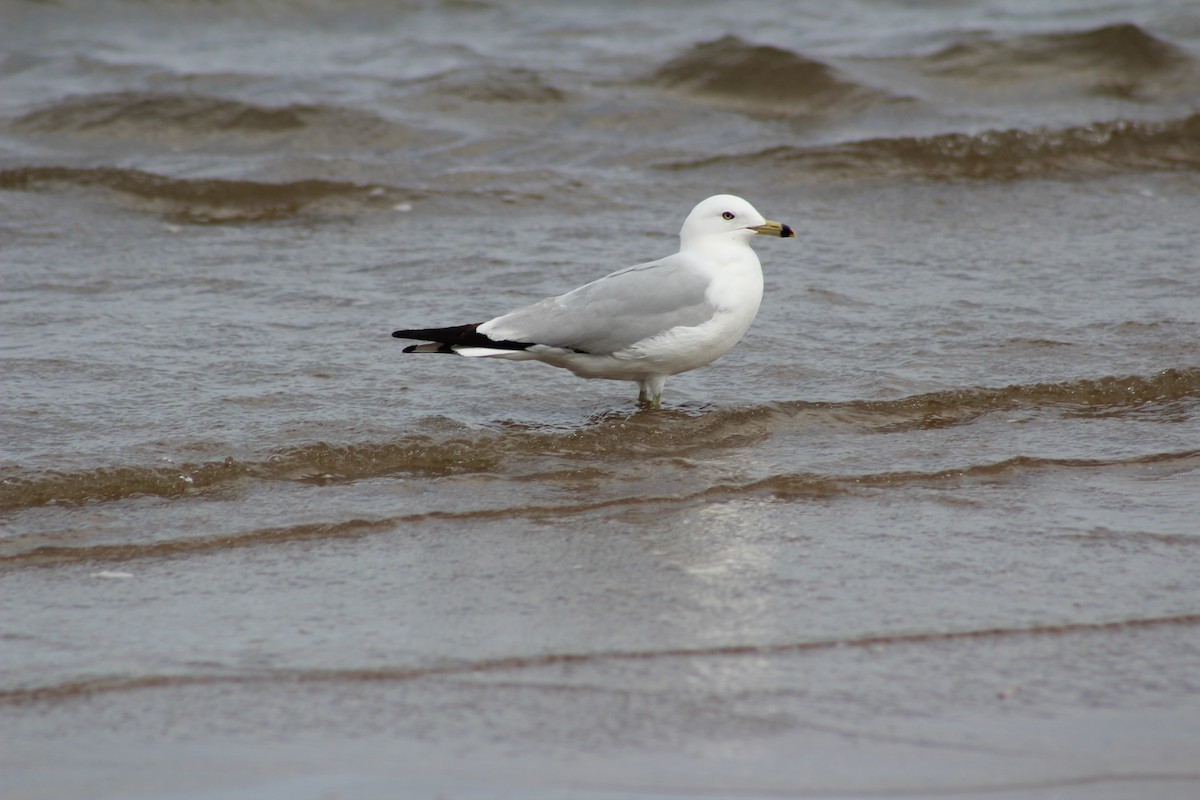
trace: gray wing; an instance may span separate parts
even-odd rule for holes
[[[609,275],[558,297],[547,299],[484,323],[478,330],[492,338],[562,347],[595,354],[609,354],[678,326],[696,326],[712,318],[716,309],[705,299],[710,279],[685,256],[678,253],[661,260],[631,267]]]

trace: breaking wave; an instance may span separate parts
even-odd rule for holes
[[[1159,122],[1137,121],[1102,122],[1058,130],[1018,130],[988,131],[976,134],[951,133],[929,136],[869,139],[850,143],[819,146],[782,146],[755,153],[713,157],[663,165],[668,169],[704,168],[734,162],[754,161],[797,170],[850,177],[916,176],[937,179],[983,179],[998,180],[1143,171],[1200,170],[1200,113],[1181,119]]]
[[[116,466],[70,472],[26,470],[16,465],[0,469],[0,513],[58,503],[70,505],[143,496],[175,497],[215,490],[247,480],[324,482],[410,475],[433,477],[469,473],[496,472],[546,458],[588,463],[601,469],[606,460],[625,462],[632,458],[685,458],[745,444],[798,425],[848,426],[866,433],[887,433],[967,424],[987,414],[1018,409],[1052,410],[1065,415],[1145,415],[1148,410],[1200,398],[1200,370],[1167,370],[1149,377],[1110,377],[1094,380],[943,391],[894,400],[835,403],[788,402],[729,409],[606,414],[577,429],[558,430],[508,426],[480,429],[457,427],[437,433],[408,434],[394,441],[339,444],[321,442],[280,448],[257,460],[228,460],[165,466]],[[879,474],[846,477],[805,474],[775,476],[746,484],[709,486],[700,495],[753,492],[784,496],[820,496],[858,487],[944,480],[950,473]],[[956,478],[1059,467],[1104,467],[1108,462],[1018,458],[954,471]],[[1137,459],[1199,459],[1200,451],[1188,450]],[[524,513],[561,513],[564,509],[526,509]],[[618,498],[601,504],[628,502]]]
[[[96,167],[33,166],[0,170],[0,190],[49,191],[55,190],[98,189],[113,191],[126,206],[183,222],[209,223],[271,221],[306,214],[337,214],[368,207],[389,207],[401,198],[410,199],[416,196],[411,192],[402,193],[383,187],[316,179],[277,183],[229,179],[189,179],[175,178],[135,169]]]
[[[30,475],[17,468],[0,468],[0,511],[51,504],[75,504],[145,495],[175,497],[250,479],[267,480],[323,481],[336,478],[347,479],[392,474],[409,474],[433,476],[492,469],[499,455],[479,447],[477,440],[449,438],[434,442],[429,436],[415,435],[394,443],[338,445],[323,442],[280,448],[259,461],[240,461],[231,457],[222,461],[152,467],[118,466],[73,472],[49,471]]]

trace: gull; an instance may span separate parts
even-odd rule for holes
[[[666,377],[707,365],[731,349],[746,332],[757,313],[762,298],[763,278],[759,259],[748,243],[757,235],[796,237],[791,226],[765,219],[747,200],[723,193],[700,202],[686,218],[680,232],[680,251],[665,258],[625,268],[563,294],[479,323],[439,328],[396,330],[391,336],[425,342],[404,348],[404,353],[443,353],[463,356],[538,361],[569,370],[579,377],[634,381],[639,385],[638,403],[659,408]]]

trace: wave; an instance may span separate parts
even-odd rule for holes
[[[916,60],[917,69],[938,77],[970,82],[1047,81],[1051,83],[1083,80],[1097,94],[1125,98],[1135,98],[1157,90],[1178,86],[1195,79],[1197,60],[1187,51],[1132,24],[1124,23],[1083,31],[1023,36],[1000,40],[990,39],[956,44]]]
[[[230,178],[178,178],[134,168],[35,165],[0,169],[0,191],[91,192],[123,208],[162,217],[170,221],[188,224],[228,224],[272,222],[297,218],[346,218],[369,212],[389,214],[411,208],[413,203],[441,199],[458,212],[474,203],[498,201],[513,202],[517,198],[538,203],[545,199],[541,192],[515,190],[513,182],[522,177],[511,170],[500,174],[482,172],[461,178],[453,184],[402,186],[385,183],[364,183],[316,178],[277,182]],[[543,180],[542,172],[532,176]]]
[[[400,442],[339,445],[320,442],[277,449],[264,459],[241,461],[230,457],[222,461],[154,467],[124,466],[69,472],[51,471],[29,474],[18,468],[0,468],[0,512],[51,504],[74,504],[122,499],[137,496],[177,497],[252,479],[321,482],[338,479],[356,479],[395,474],[434,476],[485,471],[494,467],[500,455],[479,446],[478,440],[450,437],[437,441],[426,435],[411,435]]]
[[[974,483],[989,483],[1065,470],[1133,469],[1143,476],[1156,467],[1172,472],[1200,467],[1200,449],[1118,459],[1061,459],[1020,456],[992,463],[929,472],[911,471],[837,475],[806,473],[783,473],[752,481],[717,484],[691,493],[628,495],[584,502],[541,505],[524,504],[458,511],[434,510],[374,519],[354,519],[330,523],[311,523],[147,542],[120,542],[90,545],[42,544],[39,538],[9,540],[0,551],[0,566],[58,566],[74,563],[124,563],[138,559],[159,558],[305,541],[350,539],[425,523],[451,521],[468,524],[499,520],[568,521],[587,514],[611,510],[702,503],[756,497],[787,501],[810,500],[912,487],[942,488]],[[1175,546],[1200,544],[1198,537],[1159,536]],[[343,478],[363,478],[367,475],[350,475]]]
[[[205,686],[265,684],[396,683],[542,669],[681,659],[748,658],[778,657],[852,648],[874,653],[882,648],[939,645],[955,642],[999,642],[1018,638],[1110,635],[1115,632],[1173,628],[1191,629],[1200,624],[1200,613],[1165,616],[968,629],[933,632],[922,631],[793,641],[764,644],[734,643],[708,646],[586,652],[570,651],[450,661],[418,666],[332,669],[328,668],[260,670],[235,674],[192,673],[131,676],[99,676],[0,691],[0,706],[71,701],[109,693]]]
[[[218,137],[224,146],[263,146],[286,136],[288,149],[398,148],[437,141],[440,135],[427,131],[421,131],[367,112],[317,104],[293,104],[279,107],[263,106],[226,98],[191,94],[116,92],[69,97],[16,118],[7,127],[19,134],[87,136],[130,140],[168,145],[175,149],[202,145]]]
[[[563,102],[567,97],[566,93],[532,70],[517,68],[475,67],[453,70],[421,81],[423,91],[427,96],[436,97],[453,96],[475,102],[509,104],[554,104]]]
[[[17,130],[39,133],[67,133],[122,128],[183,128],[199,132],[226,131],[267,132],[292,131],[303,128],[316,110],[314,106],[261,107],[232,100],[203,96],[119,92],[72,97],[26,114],[11,124]]]
[[[722,105],[754,113],[794,116],[855,112],[878,104],[894,102],[900,98],[858,83],[832,66],[777,47],[751,44],[735,36],[727,37],[695,45],[688,51],[658,67],[648,78],[650,83]]]
[[[43,191],[67,188],[103,189],[116,193],[125,204],[141,211],[158,214],[177,221],[197,224],[268,221],[308,214],[330,214],[349,213],[367,207],[389,208],[398,201],[416,199],[419,193],[398,191],[393,188],[316,179],[277,183],[229,179],[186,179],[169,177],[136,169],[96,167],[30,166],[0,170],[0,190]]]
[[[930,136],[879,138],[826,146],[781,146],[750,154],[728,155],[664,164],[664,169],[681,170],[757,162],[809,172],[854,177],[924,177],[934,179],[969,179],[1010,180],[1071,175],[1090,175],[1137,171],[1171,171],[1200,169],[1200,113],[1181,119],[1165,121],[1111,121],[1057,130],[1018,130],[988,131],[976,134],[949,133]]]
[[[1147,377],[1139,376],[1109,377],[1064,382],[1017,385],[993,389],[953,390],[926,394],[896,401],[864,402],[850,405],[866,411],[874,421],[895,414],[895,422],[884,426],[892,430],[907,427],[931,428],[965,423],[987,413],[1019,409],[1058,408],[1073,416],[1119,416],[1123,414],[1139,414],[1149,406],[1158,407],[1200,397],[1200,368],[1169,369]]]
[[[176,497],[216,490],[245,481],[272,480],[324,483],[397,475],[432,477],[502,471],[532,460],[544,466],[546,458],[595,464],[639,458],[682,458],[747,444],[800,424],[840,427],[867,433],[889,433],[963,425],[991,413],[1023,409],[1055,410],[1063,415],[1142,415],[1200,397],[1200,370],[1167,370],[1154,375],[942,391],[893,400],[837,403],[783,402],[745,408],[604,414],[581,427],[558,430],[510,425],[480,430],[454,426],[441,431],[407,434],[395,441],[352,444],[313,443],[276,449],[264,458],[149,467],[132,465],[73,471],[30,471],[14,465],[0,469],[0,513],[53,504],[75,505],[145,496]],[[1190,460],[1200,456],[1196,450],[1112,462],[1017,458],[943,473],[919,473],[834,476],[807,474],[779,475],[748,484],[718,485],[703,490],[692,499],[750,492],[788,496],[823,496],[868,487],[944,481],[950,475],[969,478],[1062,467],[1101,467],[1131,463]],[[638,497],[551,508],[491,509],[465,514],[550,515],[571,514],[633,502],[660,502],[662,498]]]

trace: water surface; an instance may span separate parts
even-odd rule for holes
[[[878,2],[718,4],[379,3],[17,2],[0,3],[0,402],[0,787],[12,798],[141,797],[1192,797],[1200,786],[1200,271],[1200,15],[1190,2],[895,4]],[[800,238],[755,241],[767,280],[762,311],[742,344],[710,367],[669,379],[661,412],[638,410],[634,384],[585,380],[539,365],[400,355],[393,328],[475,322],[675,249],[679,224],[695,202],[720,191],[741,194]]]

